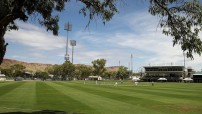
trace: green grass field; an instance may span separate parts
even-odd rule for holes
[[[202,84],[192,83],[155,83],[153,87],[150,83],[144,82],[140,83],[136,86],[130,81],[126,81],[121,84],[120,82],[117,87],[113,85],[116,82],[106,81],[100,81],[97,86],[94,81],[86,81],[84,85],[84,81],[42,81],[22,81],[20,82],[0,82],[0,113],[14,114],[15,113],[17,114],[21,112],[22,114],[33,113],[31,114],[44,113],[48,114],[51,113],[55,113],[59,114],[61,113],[76,114],[80,113],[85,114],[147,114],[159,114],[163,113],[174,114],[198,114],[202,113]]]

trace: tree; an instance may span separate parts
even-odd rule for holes
[[[119,68],[119,69],[117,73],[117,79],[123,79],[121,80],[128,78],[129,76],[128,68],[123,66],[122,66],[120,67]]]
[[[55,65],[51,68],[53,68],[53,70],[51,70],[48,72],[54,75],[53,80],[60,80],[62,75],[62,69],[61,65]]]
[[[163,29],[163,34],[169,35],[173,37],[173,46],[177,44],[181,45],[181,49],[186,53],[187,57],[193,58],[193,53],[197,53],[197,54],[201,55],[202,51],[202,42],[199,37],[199,33],[202,29],[202,6],[198,0],[149,0],[150,5],[149,8],[149,12],[153,15],[162,17],[160,21],[160,25]],[[4,37],[6,31],[11,30],[17,30],[18,28],[14,21],[19,20],[26,22],[31,16],[32,18],[34,14],[35,19],[39,21],[39,24],[43,26],[48,30],[52,31],[54,35],[58,34],[59,25],[58,27],[59,16],[52,12],[62,12],[65,7],[65,3],[68,3],[72,0],[1,0],[0,3],[0,60],[0,64],[2,63],[6,50],[8,43],[5,42]],[[83,6],[79,12],[85,16],[89,16],[89,21],[87,25],[89,25],[90,21],[96,16],[100,17],[103,21],[104,25],[108,21],[118,12],[117,8],[116,3],[122,0],[77,0],[77,2],[83,3]]]
[[[67,61],[61,65],[61,69],[62,73],[61,71],[62,80],[66,80],[68,78],[70,80],[72,80],[74,75],[75,67],[71,62]]]
[[[115,71],[106,71],[104,74],[104,78],[111,79],[116,77],[117,72]]]
[[[48,74],[53,74],[54,73],[54,69],[52,65],[51,67],[47,67],[45,68],[45,72],[50,73]]]
[[[94,75],[97,75],[102,76],[105,71],[106,71],[105,67],[106,61],[105,59],[98,59],[93,61],[92,62],[93,66],[94,70],[93,68]]]
[[[9,67],[8,69],[1,69],[1,73],[6,75],[6,77],[12,77],[12,71]]]
[[[87,77],[91,75],[93,70],[92,69],[91,67],[83,65],[80,65],[75,68],[79,71],[80,79],[82,79],[89,78]]]
[[[38,70],[35,74],[35,77],[39,78],[44,81],[45,80],[49,78],[49,76],[47,72],[39,71]]]
[[[39,24],[43,26],[48,30],[46,31],[52,31],[54,35],[58,34],[59,25],[58,27],[59,16],[53,14],[57,14],[54,12],[61,12],[65,9],[65,4],[70,2],[70,0],[1,0],[0,3],[0,64],[1,64],[6,51],[6,46],[9,44],[5,42],[4,37],[6,31],[11,30],[17,30],[18,28],[16,24],[15,25],[15,20],[20,20],[26,22],[29,18],[34,16],[34,19],[38,20]],[[110,20],[112,17],[117,11],[115,4],[117,0],[77,0],[77,2],[83,3],[83,6],[80,11],[84,16],[89,16],[89,24],[92,19],[94,19],[94,16],[100,16],[103,21],[103,23]]]
[[[10,67],[12,71],[12,75],[15,77],[21,76],[22,77],[25,69],[26,67],[20,64],[15,64],[11,66]]]
[[[163,29],[163,34],[172,36],[173,38],[173,46],[180,43],[182,51],[186,52],[186,56],[192,59],[193,59],[193,53],[197,53],[197,54],[201,55],[202,51],[202,42],[199,37],[199,33],[202,29],[202,5],[199,1],[199,0],[154,0],[150,0],[150,3],[149,12],[153,15],[161,16],[160,25]]]

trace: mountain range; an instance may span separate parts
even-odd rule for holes
[[[4,59],[2,65],[1,63],[0,68],[6,69],[7,68],[11,68],[9,67],[16,64],[20,64],[26,67],[26,70],[31,71],[35,71],[33,72],[38,71],[44,71],[45,69],[45,68],[53,66],[52,64],[48,64],[36,63],[30,63],[16,60],[8,59]]]
[[[21,64],[21,65],[25,66],[27,71],[34,71],[32,72],[40,71],[44,71],[45,69],[45,68],[53,66],[53,64],[49,64],[37,63],[30,63],[17,60],[8,59],[4,59],[2,65],[1,63],[0,68],[6,69],[11,67],[10,66],[17,64]],[[119,67],[120,66],[112,66],[110,67],[106,67],[107,70],[112,71],[118,71]],[[79,65],[78,63],[77,65]]]

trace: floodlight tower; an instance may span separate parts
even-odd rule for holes
[[[66,51],[65,58],[64,56],[65,61],[69,61],[68,47],[68,31],[70,31],[72,30],[72,25],[68,22],[69,23],[65,23],[64,30],[66,30],[67,32],[67,36],[66,47]]]
[[[76,40],[70,40],[70,43],[72,47],[72,65],[73,63],[73,56],[74,50],[74,46],[76,46]]]

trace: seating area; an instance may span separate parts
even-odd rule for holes
[[[184,74],[184,66],[148,66],[144,67],[145,69],[145,74],[142,78],[143,81],[149,81],[147,82],[156,81],[162,81],[158,79],[163,78],[168,79],[165,81],[172,82],[177,82],[182,81],[182,78]]]

